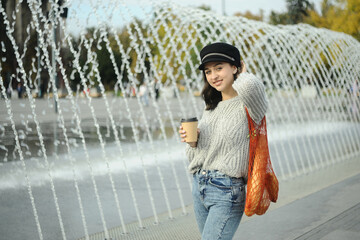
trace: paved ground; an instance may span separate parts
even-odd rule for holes
[[[62,114],[66,122],[74,119],[74,110],[77,114],[81,120],[93,118],[93,113],[99,119],[100,123],[111,114],[117,120],[121,120],[122,124],[126,125],[130,125],[129,112],[133,121],[141,121],[143,112],[147,119],[156,122],[159,113],[161,118],[166,124],[171,112],[173,119],[178,119],[189,116],[196,116],[196,112],[201,113],[204,107],[203,100],[199,97],[194,97],[188,94],[182,93],[180,98],[176,98],[172,96],[162,97],[155,103],[151,101],[149,106],[144,106],[136,97],[127,98],[126,101],[121,97],[106,96],[106,101],[101,97],[88,99],[84,97],[76,96],[73,98],[75,105],[75,111],[70,99],[66,98],[61,98],[58,105],[62,110]],[[35,111],[37,120],[41,123],[57,121],[58,116],[55,112],[55,108],[54,99],[50,98],[34,99],[35,104],[32,108],[29,99],[11,99],[11,105],[13,117],[16,124],[20,123],[24,120],[33,121],[32,112]],[[0,124],[8,121],[8,111],[4,100],[0,99]]]
[[[297,200],[293,202],[268,213],[263,216],[252,219],[243,223],[240,227],[235,239],[272,239],[276,240],[281,239],[299,239],[303,240],[307,239],[311,240],[340,239],[353,240],[360,239],[360,194],[360,174],[347,179],[308,196]]]
[[[280,193],[278,203],[272,205],[268,212],[262,216],[244,217],[234,238],[239,239],[256,240],[260,239],[273,240],[336,240],[340,239],[347,240],[360,240],[360,166],[358,158],[354,158],[345,163],[341,163],[324,170],[311,173],[306,176],[280,183]],[[142,239],[155,240],[164,239],[179,240],[187,239],[191,240],[200,239],[200,237],[192,211],[192,204],[187,207],[189,214],[181,216],[181,211],[174,211],[175,219],[167,220],[165,214],[159,225],[152,225],[153,218],[145,220],[146,229],[139,230],[136,224],[128,224],[129,235],[121,235],[121,228],[113,228],[108,232],[113,239]],[[89,236],[94,240],[102,240],[106,237],[103,232]]]

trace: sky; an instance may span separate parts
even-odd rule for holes
[[[84,26],[95,26],[99,24],[97,22],[106,21],[108,25],[118,27],[125,19],[129,19],[129,16],[124,16],[124,6],[122,2],[128,7],[130,12],[137,17],[141,18],[144,14],[144,10],[148,11],[154,3],[167,2],[171,2],[184,7],[198,7],[202,5],[210,6],[211,10],[221,15],[223,11],[223,6],[225,6],[225,14],[229,16],[233,15],[238,12],[245,13],[247,10],[257,15],[260,11],[260,8],[264,10],[265,17],[268,17],[271,11],[282,12],[286,11],[286,0],[68,0],[69,8],[69,13],[66,27],[70,33],[77,35],[84,29]],[[318,11],[320,8],[320,4],[322,0],[311,0],[309,1],[315,3],[315,7]],[[108,19],[109,14],[112,10],[114,12],[112,19]]]
[[[286,11],[286,0],[182,0],[178,1],[174,0],[171,0],[171,2],[175,2],[181,5],[188,6],[199,6],[204,4],[212,7],[210,8],[220,14],[222,13],[222,3],[225,2],[225,13],[228,15],[232,15],[237,12],[241,12],[243,13],[248,10],[253,13],[259,13],[260,9],[264,9],[265,15],[269,15],[272,10],[279,12]],[[309,1],[314,3],[317,8],[322,0],[311,0]]]

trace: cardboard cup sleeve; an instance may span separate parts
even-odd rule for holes
[[[198,136],[197,129],[198,125],[198,121],[196,117],[195,118],[183,119],[181,119],[181,124],[183,128],[186,132],[186,136],[185,138],[186,142],[197,142]]]

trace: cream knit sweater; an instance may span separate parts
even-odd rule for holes
[[[200,169],[211,170],[217,170],[231,177],[243,177],[247,179],[248,164],[249,142],[248,136],[249,132],[245,106],[247,107],[251,117],[255,122],[260,123],[265,114],[268,104],[265,94],[264,86],[261,81],[252,74],[246,73],[242,73],[232,86],[237,91],[238,96],[224,101],[220,101],[217,107],[213,110],[205,110],[199,123],[200,134],[198,140],[197,147],[193,148],[188,145],[186,147],[186,154],[189,160],[189,172],[194,173]]]

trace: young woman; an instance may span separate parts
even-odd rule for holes
[[[192,191],[194,203],[194,210],[199,229],[203,240],[222,239],[232,239],[238,227],[244,211],[246,193],[245,188],[247,179],[249,151],[248,122],[245,107],[247,108],[251,117],[256,123],[260,123],[265,114],[268,104],[266,98],[263,84],[254,75],[246,73],[245,65],[240,61],[240,54],[237,48],[227,43],[214,43],[204,47],[200,52],[201,62],[199,69],[203,71],[204,83],[202,94],[206,107],[199,122],[198,137],[197,142],[189,143],[186,148],[186,154],[189,160],[189,170],[193,175],[193,187]],[[186,132],[180,127],[181,142],[185,142]]]

